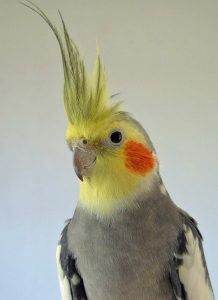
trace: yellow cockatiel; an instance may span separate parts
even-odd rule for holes
[[[92,74],[88,76],[82,59],[76,46],[69,35],[61,15],[63,30],[62,35],[39,7],[27,0],[24,4],[36,12],[44,19],[53,31],[58,41],[61,51],[64,73],[64,102],[69,124],[67,131],[66,138],[70,148],[73,152],[73,162],[75,171],[80,181],[80,198],[73,216],[64,229],[57,250],[57,262],[62,300],[157,300],[210,300],[214,298],[202,247],[202,237],[193,218],[177,207],[172,201],[164,186],[159,173],[158,162],[154,148],[147,134],[140,124],[127,113],[121,110],[120,104],[115,104],[111,98],[109,93],[103,65],[97,49],[96,60]]]

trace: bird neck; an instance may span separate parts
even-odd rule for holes
[[[137,200],[142,194],[145,199],[153,189],[158,178],[158,174],[155,172],[151,172],[145,176],[138,178],[130,176],[125,176],[125,178],[117,176],[104,176],[104,174],[101,176],[96,176],[89,178],[85,178],[83,182],[81,182],[80,187],[80,199],[79,204],[85,209],[89,211],[87,212],[93,213],[102,218],[106,218],[114,215],[116,212],[132,208],[138,205]]]

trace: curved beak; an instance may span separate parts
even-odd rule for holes
[[[73,160],[73,164],[75,172],[80,180],[83,181],[83,177],[88,175],[95,164],[96,162],[96,155],[94,150],[77,146],[75,146],[74,151]]]

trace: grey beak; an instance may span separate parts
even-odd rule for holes
[[[96,162],[96,155],[94,150],[80,147],[75,146],[77,147],[74,148],[73,163],[73,164],[75,172],[80,180],[83,181],[83,177],[88,175],[95,164]]]

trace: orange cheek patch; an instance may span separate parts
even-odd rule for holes
[[[131,170],[140,175],[145,175],[145,174],[153,169],[156,163],[156,160],[151,151],[143,145],[143,144],[132,141],[128,141],[125,146],[124,152],[125,154],[125,164],[127,168]]]

